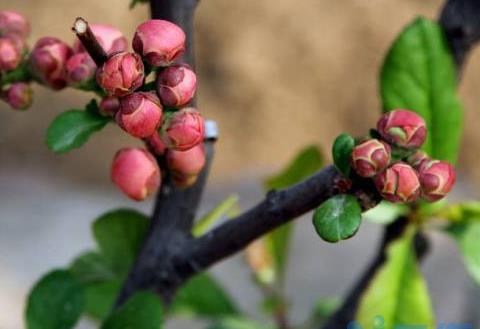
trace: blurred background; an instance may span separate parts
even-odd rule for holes
[[[377,81],[378,72],[389,45],[405,25],[418,15],[436,19],[443,0],[305,0],[301,1],[275,0],[202,0],[197,11],[196,38],[197,67],[200,85],[198,93],[199,107],[206,117],[217,121],[221,130],[209,185],[201,209],[205,212],[228,194],[238,193],[242,207],[249,207],[262,197],[261,179],[279,170],[306,144],[318,144],[328,159],[331,142],[343,130],[359,136],[376,123],[380,109]],[[119,148],[138,143],[112,124],[96,135],[81,149],[59,156],[48,151],[44,143],[45,132],[52,119],[61,111],[83,106],[91,96],[79,91],[68,90],[58,93],[36,86],[34,105],[28,112],[13,112],[4,103],[0,104],[0,289],[0,329],[21,329],[24,298],[33,282],[52,267],[65,265],[77,254],[93,245],[88,224],[99,214],[118,206],[134,207],[150,212],[151,202],[136,204],[123,197],[110,182],[109,170],[112,157]],[[315,300],[322,296],[339,296],[348,289],[375,251],[380,228],[371,224],[364,225],[355,238],[339,245],[331,246],[318,240],[307,215],[297,226],[288,281],[288,291],[294,304],[293,320],[302,320]],[[75,39],[69,29],[75,17],[82,16],[90,21],[118,26],[130,40],[137,25],[148,18],[148,6],[140,5],[130,12],[127,0],[15,0],[0,0],[0,9],[13,9],[21,12],[31,20],[32,30],[31,42],[43,36],[56,36],[66,41]],[[439,322],[461,321],[467,316],[474,290],[470,285],[452,241],[434,235],[434,252],[424,266],[430,285]],[[456,195],[468,199],[477,198],[480,192],[472,187],[480,182],[480,171],[476,170],[480,136],[476,116],[480,85],[480,51],[474,51],[466,67],[459,91],[465,106],[465,130],[460,161],[461,183],[457,185]],[[240,256],[213,269],[248,312],[253,310],[260,296],[249,283],[249,273]],[[335,259],[349,259],[348,265]],[[89,328],[88,322],[79,327]]]

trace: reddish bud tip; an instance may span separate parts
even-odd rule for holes
[[[157,80],[157,92],[163,105],[174,107],[178,107],[187,104],[194,96],[196,89],[196,75],[190,68],[188,65],[182,64],[184,65],[177,65],[167,68],[160,73]]]
[[[128,50],[128,42],[127,40],[120,30],[108,25],[98,24],[90,24],[89,26],[98,41],[106,53],[109,55],[119,52],[123,52]],[[75,52],[86,52],[83,46],[79,40],[75,40],[74,47],[73,47]]]
[[[405,203],[412,202],[418,199],[420,192],[420,185],[417,173],[410,165],[402,162],[397,162],[382,172],[376,177],[375,182],[376,188],[383,198],[391,202],[403,202]]]
[[[115,118],[120,127],[134,137],[143,138],[148,137],[154,134],[160,125],[162,117],[162,108],[159,100],[154,92],[137,92],[124,97],[120,101],[120,109],[116,114]]]
[[[155,67],[162,66],[168,66],[173,63],[176,59],[182,55],[185,49],[185,44],[186,36],[182,29],[178,26],[166,20],[148,20],[138,26],[132,42],[133,49],[145,59],[150,64]]]
[[[25,110],[31,106],[33,98],[33,92],[31,88],[27,83],[21,82],[17,82],[10,85],[3,93],[2,98],[14,109],[21,110]]]
[[[120,108],[120,102],[119,98],[115,97],[111,97],[107,96],[108,97],[103,98],[100,103],[99,105],[99,109],[102,114],[106,116],[113,116],[117,113]]]
[[[393,145],[409,149],[419,148],[425,142],[427,131],[425,122],[421,116],[414,112],[407,110],[400,110],[395,110],[385,113],[380,119],[377,124],[377,129],[383,139]]]
[[[139,148],[126,148],[121,150],[115,155],[112,166],[111,174],[112,180],[126,195],[135,200],[139,201],[143,200],[148,196],[155,192],[159,188],[161,181],[160,169],[154,157],[146,150]]]
[[[201,172],[205,165],[206,159],[205,152],[203,143],[196,146],[186,151],[181,151],[169,150],[167,153],[167,166],[171,171],[173,176],[180,178],[184,178],[193,176],[197,176]]]
[[[67,60],[66,65],[66,70],[67,80],[68,84],[74,86],[78,86],[83,84],[94,78],[95,74],[97,68],[95,63],[87,53],[77,53],[72,56]]]
[[[72,52],[71,48],[67,44],[56,38],[50,37],[45,37],[38,40],[33,49],[30,56],[30,63],[33,74],[46,85],[56,90],[63,89],[66,85],[66,72],[65,68],[67,60],[71,56]]]
[[[144,72],[144,68],[142,60],[137,54],[125,52],[121,52],[111,55],[108,59],[97,71],[97,75],[96,76],[98,84],[111,96],[121,97],[130,94],[137,89],[143,84]]]
[[[25,46],[23,41],[15,36],[14,35],[10,36],[0,37],[0,71],[8,71],[16,69],[22,60],[22,53]]]
[[[419,170],[419,175],[423,198],[431,202],[439,200],[446,196],[451,190],[456,180],[456,175],[453,166],[447,162],[438,160],[427,160],[421,163]]]
[[[186,151],[201,143],[204,138],[204,121],[199,112],[193,108],[186,108],[173,113],[162,126],[162,131],[161,138],[169,148],[179,151]]]
[[[11,35],[17,35],[23,39],[24,39],[29,35],[30,31],[30,26],[28,20],[24,16],[17,12],[13,11],[0,11],[0,36]]]
[[[352,167],[359,176],[364,177],[372,177],[381,171],[382,171],[389,165],[391,158],[390,146],[376,139],[370,139],[354,147],[351,157],[352,159]]]
[[[158,156],[162,155],[167,151],[167,147],[163,141],[161,140],[160,135],[156,130],[153,135],[150,136],[145,138],[144,140],[148,147],[151,152]]]

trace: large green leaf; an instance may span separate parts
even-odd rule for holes
[[[329,199],[320,205],[315,211],[313,218],[313,224],[319,236],[324,240],[330,242],[337,242],[341,240],[348,239],[356,233],[361,223],[361,208],[356,198],[350,195],[338,195]]]
[[[112,313],[105,321],[101,327],[103,329],[161,329],[163,326],[163,313],[161,303],[157,295],[150,292],[141,292],[134,295],[120,308]]]
[[[144,240],[148,229],[149,221],[147,217],[137,211],[128,209],[121,209],[106,213],[96,220],[93,225],[93,234],[103,255],[113,268],[115,273],[125,274],[131,266],[135,258],[139,251]]]
[[[363,213],[363,218],[374,223],[381,224],[388,224],[396,220],[401,216],[406,215],[409,211],[409,207],[403,204],[393,203],[383,200],[375,207]]]
[[[62,270],[55,270],[44,276],[33,288],[28,298],[26,312],[26,327],[29,329],[68,329],[74,327],[84,309],[84,294],[81,284],[68,271]]]
[[[190,280],[184,287],[182,287],[175,298],[172,308],[174,313],[204,317],[216,317],[234,315],[238,314],[237,308],[233,300],[224,289],[213,277],[206,273],[198,275]]]
[[[89,109],[85,110],[72,110],[64,112],[57,116],[50,125],[47,132],[46,142],[50,150],[56,153],[63,153],[82,146],[90,137],[94,133],[100,130],[108,123],[110,119],[100,115],[94,111]],[[90,103],[89,108],[93,107]]]
[[[95,283],[91,283],[85,286],[85,312],[91,317],[99,320],[103,320],[109,315],[115,301],[119,293],[122,286],[122,281],[116,279]]]
[[[111,280],[117,278],[118,276],[112,269],[110,265],[106,259],[102,254],[93,251],[89,251],[82,254],[75,259],[70,266],[70,270],[75,276],[82,284],[86,284],[105,281]]]
[[[387,55],[381,71],[381,94],[384,110],[387,111],[398,108],[410,109],[420,114],[426,121],[428,129],[428,135],[424,148],[431,157],[456,162],[462,130],[462,107],[456,93],[456,73],[454,62],[441,27],[435,22],[420,17],[407,27],[396,40]]]
[[[356,318],[362,328],[371,328],[375,319],[381,317],[383,321],[383,329],[390,329],[402,325],[421,325],[430,328],[434,328],[434,318],[427,288],[424,280],[419,270],[413,244],[413,239],[415,232],[414,227],[408,227],[403,236],[392,242],[387,248],[385,263],[378,270],[361,299]]]
[[[321,169],[324,163],[324,158],[318,147],[312,145],[303,149],[299,153],[287,167],[278,174],[267,179],[264,184],[266,190],[286,188],[303,180],[317,171]],[[288,248],[293,225],[291,224],[286,224],[270,233],[266,236],[268,246],[275,262],[275,267],[281,279],[284,272],[288,254]]]
[[[355,141],[353,137],[347,134],[343,133],[336,138],[333,144],[332,149],[332,155],[335,165],[340,172],[347,177],[349,176],[351,168],[351,156],[353,149],[355,145]]]

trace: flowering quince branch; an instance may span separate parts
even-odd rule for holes
[[[98,41],[88,23],[84,18],[78,17],[75,21],[72,29],[75,33],[83,46],[87,51],[90,56],[98,67],[103,65],[107,59],[107,54],[101,45]]]

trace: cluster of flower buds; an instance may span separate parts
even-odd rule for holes
[[[26,39],[30,32],[30,28],[28,20],[19,13],[12,11],[0,11],[0,76],[4,76],[10,72],[16,70],[24,62],[27,52],[27,48]],[[12,82],[4,83],[2,82],[0,94],[0,98],[9,104],[13,109],[22,110],[27,109],[32,104],[32,91],[29,83],[19,82]]]
[[[430,159],[427,154],[419,149],[425,143],[427,132],[425,121],[416,113],[408,110],[398,109],[386,113],[381,117],[377,124],[376,134],[378,138],[372,138],[361,140],[353,149],[351,155],[351,162],[353,170],[360,176],[366,178],[372,178],[378,191],[384,199],[393,202],[411,203],[421,198],[427,201],[432,202],[439,200],[449,193],[455,182],[455,171],[450,163],[443,161]]]
[[[113,117],[120,128],[132,136],[144,140],[149,150],[129,148],[119,151],[115,157],[112,167],[112,180],[125,194],[135,200],[142,200],[159,188],[161,181],[161,170],[168,171],[177,187],[183,188],[193,185],[205,164],[205,152],[203,144],[204,134],[204,120],[196,109],[188,106],[196,92],[196,74],[187,64],[174,64],[185,50],[186,36],[182,29],[176,25],[164,20],[150,20],[137,27],[132,43],[133,52],[127,51],[125,43],[112,41],[99,37],[97,29],[92,29],[103,47],[110,46],[116,50],[111,52],[105,62],[95,72],[96,81],[107,95],[101,102],[99,106],[101,113]],[[85,74],[92,75],[83,58],[74,59],[80,73],[72,72],[70,80],[76,80],[75,76]],[[156,72],[157,76],[152,88],[144,88],[146,78],[150,71]],[[159,168],[154,157],[165,157],[166,168]]]

